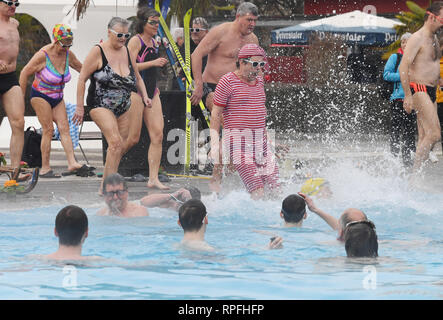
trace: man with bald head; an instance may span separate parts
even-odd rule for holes
[[[299,192],[298,194],[304,198],[307,206],[310,211],[316,214],[324,220],[333,230],[337,230],[338,234],[337,240],[344,242],[346,228],[349,223],[359,221],[368,221],[367,216],[361,210],[354,208],[349,208],[344,211],[338,219],[316,207],[312,199],[306,195]]]

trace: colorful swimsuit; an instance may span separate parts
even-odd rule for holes
[[[46,51],[42,50],[45,54],[46,58],[46,65],[44,69],[36,73],[34,81],[32,85],[31,92],[31,98],[36,97],[42,98],[50,104],[51,108],[56,107],[63,99],[63,91],[66,83],[71,80],[71,75],[69,71],[69,50],[66,54],[65,70],[64,74],[60,74],[54,66],[51,61]]]
[[[423,92],[427,93],[433,103],[436,101],[436,87],[428,86],[419,84],[412,82],[410,84],[411,91],[413,95],[416,92]]]
[[[223,108],[223,150],[229,151],[229,156],[231,161],[234,165],[247,189],[250,193],[267,185],[271,188],[275,188],[279,186],[279,175],[277,163],[274,156],[271,151],[269,142],[267,137],[266,122],[267,113],[265,105],[266,98],[265,96],[263,79],[258,77],[255,84],[251,85],[242,81],[235,73],[231,72],[222,77],[216,87],[213,100],[215,105]]]
[[[102,59],[102,67],[91,75],[91,83],[88,90],[87,103],[91,109],[100,107],[105,108],[113,112],[116,117],[118,117],[125,113],[130,108],[131,102],[130,97],[132,92],[137,92],[135,73],[132,66],[128,49],[126,48],[128,59],[128,64],[130,72],[128,76],[123,77],[113,71],[108,62],[103,50],[100,45],[96,45],[100,48]]]
[[[149,98],[152,99],[159,91],[156,85],[157,75],[157,71],[158,67],[153,67],[139,71],[144,81],[147,92]],[[156,46],[156,42],[152,38],[152,47],[147,47],[140,35],[137,35],[140,40],[141,44],[141,48],[136,59],[137,63],[147,62],[155,60],[159,57],[158,53],[158,49]]]

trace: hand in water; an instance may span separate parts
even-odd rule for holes
[[[272,237],[269,244],[268,248],[271,249],[282,249],[283,247],[282,242],[283,244],[283,238],[278,236],[274,237]]]

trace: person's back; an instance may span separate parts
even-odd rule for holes
[[[378,257],[378,242],[377,235],[375,231],[375,227],[373,223],[367,220],[361,221],[354,221],[348,224],[345,230],[344,238],[345,244],[345,249],[348,257]]]
[[[55,222],[54,234],[59,238],[59,247],[57,251],[51,254],[44,256],[45,259],[52,260],[83,260],[100,259],[100,257],[94,256],[82,256],[81,253],[83,244],[88,235],[88,219],[86,213],[78,206],[71,205],[64,208],[57,214]]]

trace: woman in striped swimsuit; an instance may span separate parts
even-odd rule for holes
[[[211,159],[219,160],[218,151],[219,131],[221,119],[223,114],[223,153],[227,155],[235,167],[247,190],[253,199],[262,199],[265,195],[265,187],[278,190],[280,185],[277,162],[271,150],[266,127],[266,117],[267,113],[265,104],[266,100],[261,69],[265,66],[265,53],[263,49],[255,44],[247,44],[241,48],[238,54],[237,70],[230,72],[223,76],[217,85],[213,98],[214,104],[211,114]]]
[[[73,34],[71,30],[68,26],[61,24],[57,24],[53,30],[53,43],[45,46],[35,54],[29,62],[21,71],[19,82],[24,95],[26,92],[28,78],[35,74],[35,78],[32,84],[31,93],[31,104],[42,126],[42,139],[41,143],[42,163],[42,167],[40,171],[40,177],[49,178],[59,178],[60,176],[53,173],[50,166],[50,158],[51,142],[54,130],[53,125],[54,121],[59,129],[61,142],[67,157],[68,165],[68,174],[76,172],[84,166],[75,160],[65,105],[63,98],[63,92],[65,84],[70,81],[71,77],[69,66],[79,72],[83,66],[70,49],[73,42]]]

